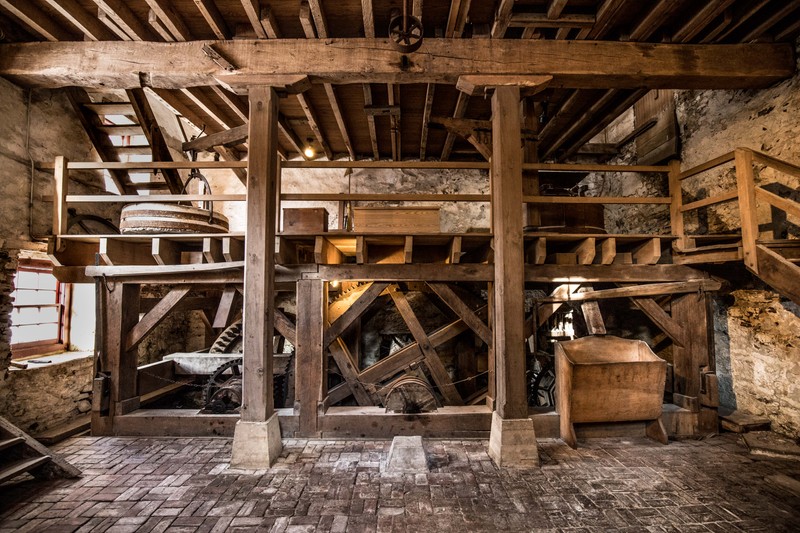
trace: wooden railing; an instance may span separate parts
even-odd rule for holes
[[[800,177],[800,167],[747,148],[738,148],[733,151],[685,171],[681,171],[677,162],[671,164],[670,178],[671,208],[671,221],[674,234],[678,237],[676,248],[684,251],[694,247],[693,236],[685,234],[683,214],[694,210],[737,200],[739,209],[739,227],[730,228],[733,232],[740,229],[744,264],[752,271],[758,275],[757,249],[759,238],[759,223],[757,209],[757,202],[763,202],[794,217],[800,217],[800,203],[781,197],[766,189],[764,183],[756,183],[755,164],[759,164],[796,177]],[[683,204],[683,181],[727,164],[734,162],[736,180],[735,189],[703,199]]]
[[[54,164],[53,234],[57,238],[67,234],[68,225],[67,206],[75,203],[86,204],[128,203],[138,202],[171,203],[192,201],[246,202],[246,194],[216,194],[208,195],[186,194],[124,195],[79,195],[69,194],[69,171],[197,169],[217,170],[246,168],[247,161],[165,162],[72,162],[59,155]],[[460,202],[490,202],[491,198],[489,194],[375,193],[281,193],[280,202],[339,201]],[[379,169],[472,169],[489,170],[489,164],[485,162],[354,161],[282,161],[281,168],[345,169],[350,168]],[[528,195],[521,198],[524,203],[543,205],[548,204],[644,204],[669,205],[674,201],[669,197],[588,197]],[[666,166],[571,164],[536,163],[523,165],[523,170],[534,171],[571,172],[634,172],[667,173],[673,168]]]

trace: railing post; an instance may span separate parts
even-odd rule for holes
[[[758,235],[758,221],[756,209],[753,161],[753,153],[750,149],[736,148],[735,153],[735,161],[739,208],[740,214],[744,265],[754,273],[758,274],[758,266],[756,250],[756,242]]]
[[[684,227],[684,218],[681,209],[683,205],[682,196],[682,190],[680,177],[681,169],[681,165],[679,160],[671,160],[669,163],[669,172],[668,176],[669,182],[669,191],[671,200],[670,207],[671,232],[678,237],[676,244],[677,248],[681,250],[685,249],[687,245]]]
[[[59,156],[55,157],[54,176],[53,216],[52,225],[52,233],[56,239],[55,246],[56,251],[63,250],[61,241],[59,237],[68,233],[68,221],[66,197],[68,193],[68,184],[69,180],[68,167],[68,160],[63,156]]]

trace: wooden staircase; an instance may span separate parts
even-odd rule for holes
[[[672,226],[679,239],[674,245],[673,262],[682,264],[719,263],[742,260],[747,269],[781,294],[800,304],[800,238],[786,239],[766,239],[760,232],[758,204],[768,205],[773,216],[772,225],[773,236],[780,233],[774,217],[776,212],[780,213],[784,224],[788,218],[800,221],[800,203],[791,198],[782,197],[769,189],[769,184],[757,181],[754,165],[758,164],[777,172],[800,178],[800,167],[750,149],[739,148],[712,161],[682,172],[676,172],[670,176],[672,203],[671,210]],[[701,236],[685,235],[683,231],[683,215],[690,211],[730,201],[738,201],[741,232],[734,235],[709,235]],[[681,182],[731,161],[735,162],[736,190],[683,205]],[[797,198],[795,191],[788,195]]]
[[[0,483],[3,483],[27,472],[37,478],[51,479],[56,477],[71,478],[80,477],[80,471],[39,443],[34,439],[5,419],[0,416]]]

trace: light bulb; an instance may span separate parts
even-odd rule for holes
[[[315,150],[309,145],[304,148],[304,155],[308,158],[313,158],[315,154]]]

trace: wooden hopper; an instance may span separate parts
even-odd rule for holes
[[[610,336],[591,336],[569,341],[556,343],[555,352],[556,388],[556,407],[560,417],[560,433],[563,440],[573,448],[577,446],[573,423],[649,421],[646,432],[648,436],[666,444],[667,437],[661,418],[667,363],[656,355],[645,342]]]

